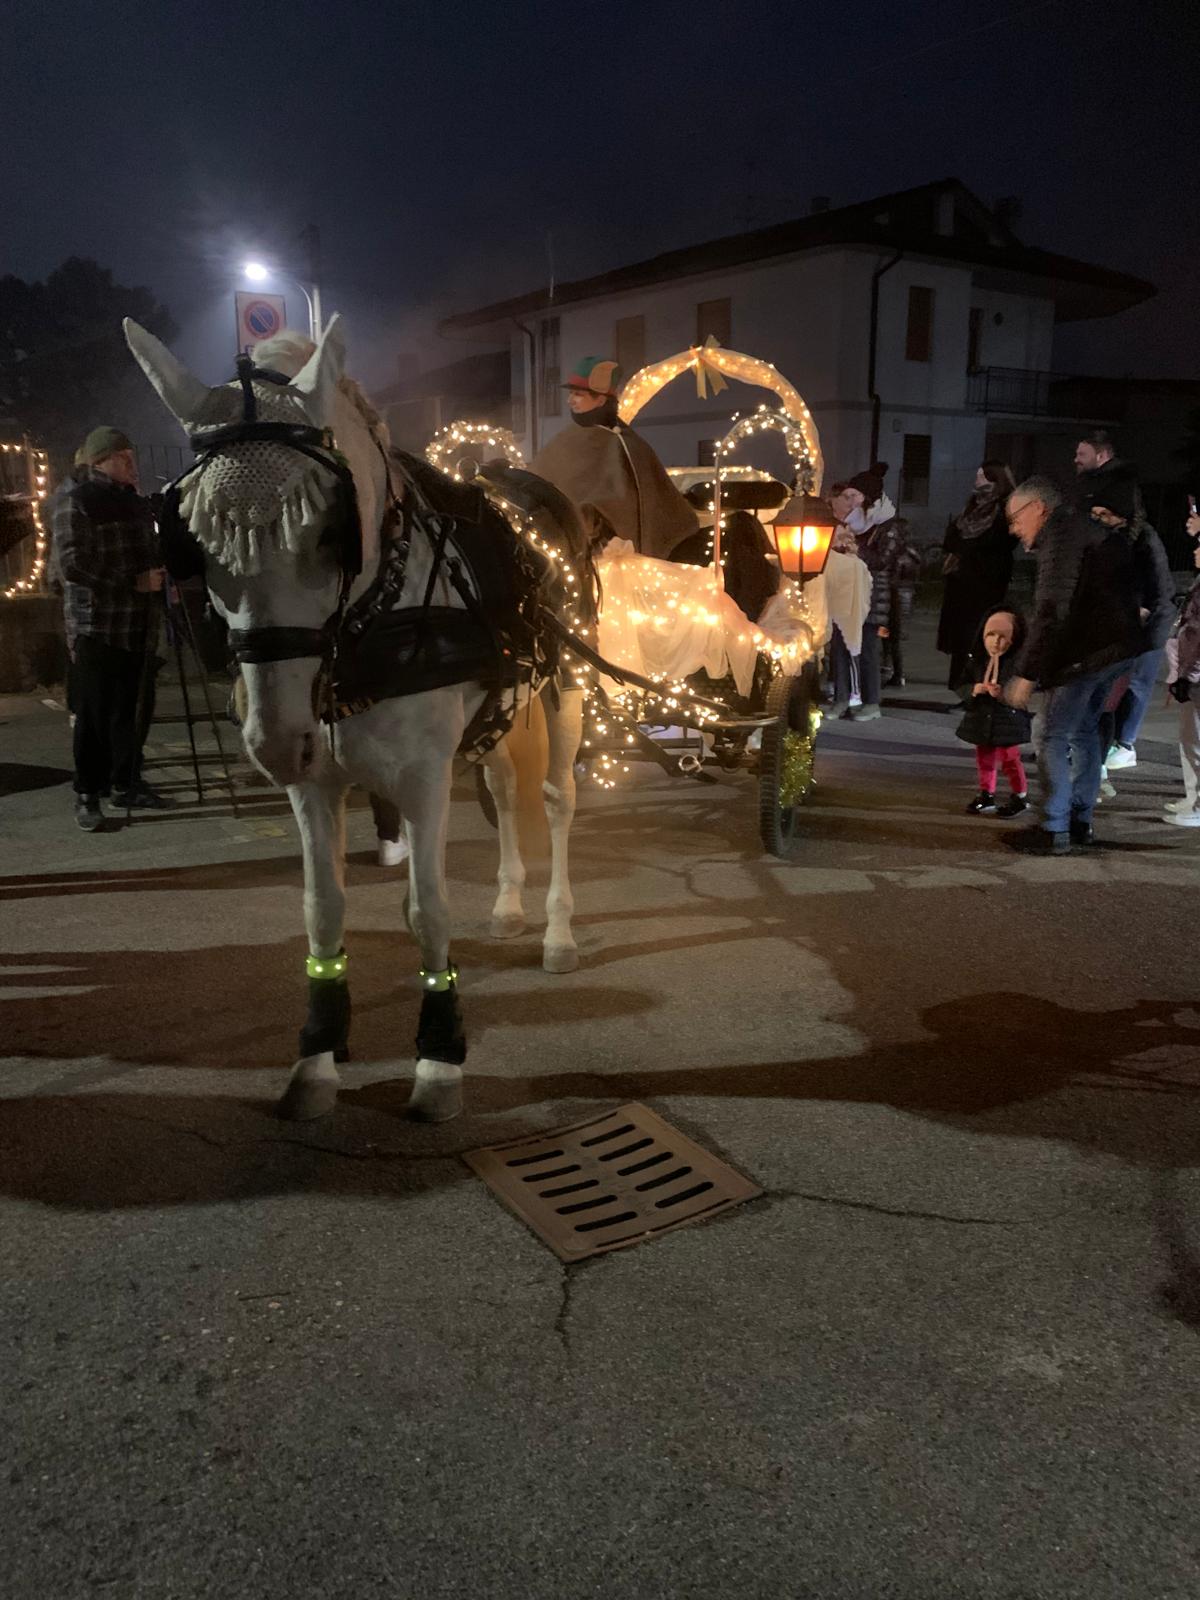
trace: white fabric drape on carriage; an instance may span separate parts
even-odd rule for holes
[[[638,554],[630,541],[611,540],[597,563],[602,587],[601,613],[598,625],[598,649],[607,660],[648,677],[678,680],[703,669],[716,679],[732,674],[740,694],[750,691],[757,649],[755,628],[719,585],[713,569],[660,560]]]

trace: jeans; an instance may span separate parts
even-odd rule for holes
[[[831,646],[831,662],[835,703],[846,705],[853,691],[857,690],[864,705],[878,705],[881,698],[881,644],[877,628],[868,621],[863,626],[861,655],[855,657],[850,655],[841,632],[835,624]]]
[[[1151,701],[1159,669],[1163,662],[1164,650],[1158,649],[1145,652],[1134,659],[1128,686],[1116,709],[1114,735],[1115,742],[1128,746],[1134,746]]]
[[[1124,660],[1073,680],[1048,692],[1044,709],[1038,758],[1042,795],[1042,826],[1049,832],[1067,832],[1071,824],[1090,825],[1099,790],[1101,759],[1098,730],[1106,699],[1116,680],[1131,670],[1132,660]]]

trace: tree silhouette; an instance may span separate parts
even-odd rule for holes
[[[106,422],[123,428],[135,437],[150,427],[161,434],[160,411],[130,357],[121,328],[122,318],[130,315],[167,342],[177,333],[167,310],[148,288],[116,284],[112,272],[92,260],[72,256],[42,282],[29,283],[13,276],[0,277],[0,418],[7,432],[26,434],[49,451],[58,470],[67,466],[76,447],[93,427]]]

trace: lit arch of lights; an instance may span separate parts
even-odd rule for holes
[[[425,448],[425,457],[432,465],[461,481],[458,465],[465,458],[473,459],[477,465],[502,455],[511,467],[524,467],[525,460],[512,431],[497,425],[456,420],[441,429]]]
[[[811,413],[797,389],[769,362],[721,347],[713,341],[641,368],[623,387],[619,402],[619,415],[624,422],[631,423],[648,402],[667,384],[687,372],[695,372],[699,393],[703,399],[710,388],[714,394],[724,387],[724,379],[732,379],[768,389],[777,396],[782,410],[800,432],[811,475],[811,492],[819,495],[823,478],[824,464],[818,433]]]

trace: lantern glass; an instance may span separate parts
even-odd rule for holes
[[[779,513],[773,525],[773,532],[781,569],[786,576],[803,581],[819,576],[824,571],[837,521],[828,505],[810,494],[799,494],[792,497]]]

